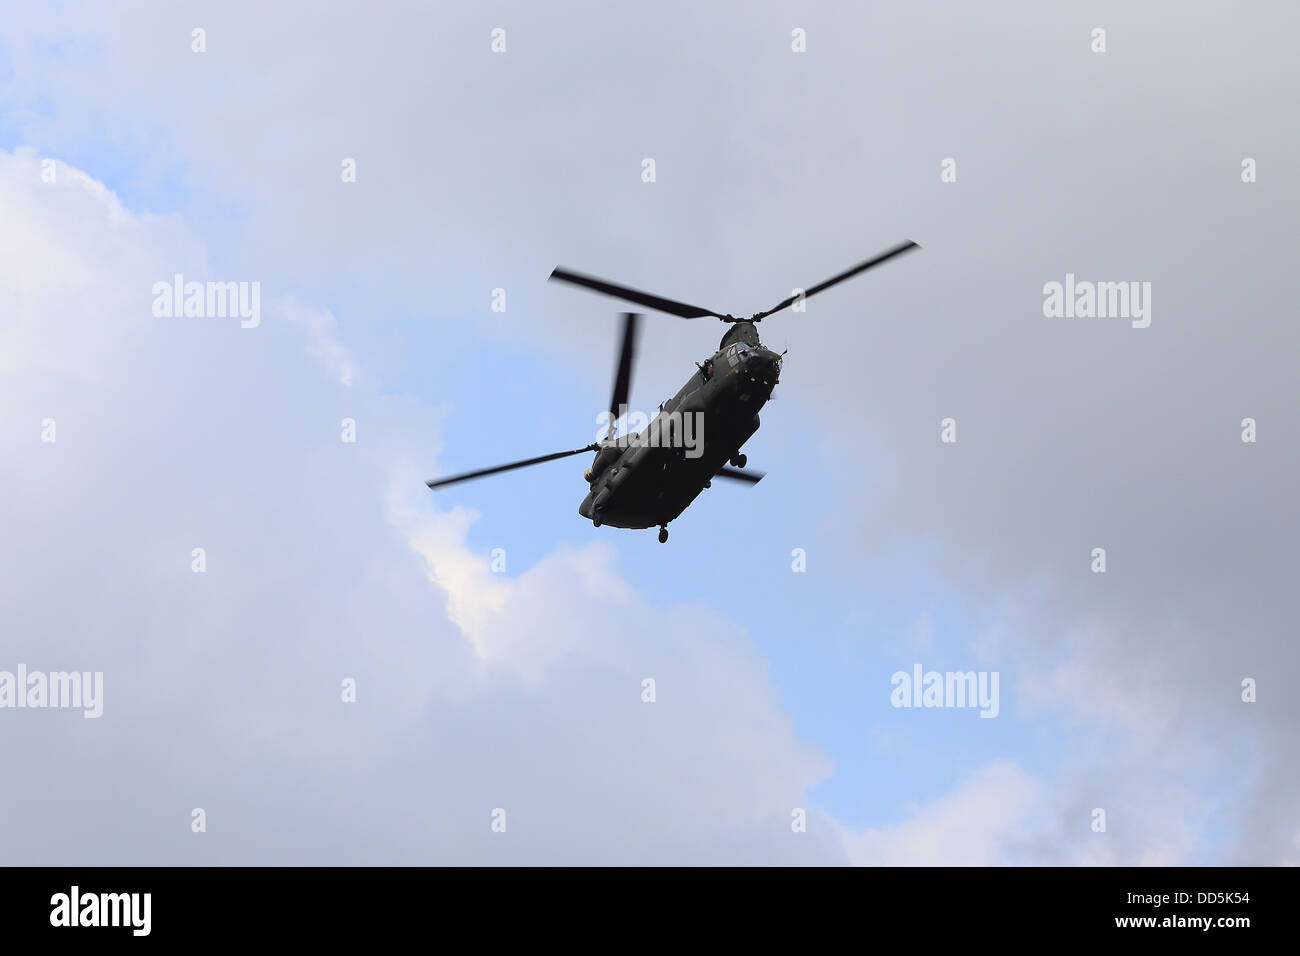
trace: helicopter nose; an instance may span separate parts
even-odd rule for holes
[[[750,376],[760,381],[775,384],[779,373],[779,364],[775,353],[752,351],[745,361],[745,370]]]

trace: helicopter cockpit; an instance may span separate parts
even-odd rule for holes
[[[745,353],[750,350],[750,346],[742,342],[737,342],[729,346],[725,353],[729,366],[734,367],[745,358]]]

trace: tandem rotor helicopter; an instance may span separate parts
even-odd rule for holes
[[[740,448],[760,428],[759,411],[771,396],[781,370],[783,356],[761,345],[756,325],[761,319],[920,246],[908,240],[762,312],[743,319],[679,302],[557,267],[549,277],[685,319],[714,317],[730,325],[713,357],[706,359],[674,397],[663,404],[644,430],[615,439],[615,422],[627,409],[640,315],[623,312],[622,335],[610,409],[610,422],[606,438],[591,445],[425,482],[431,489],[593,451],[596,457],[584,476],[590,489],[577,510],[595,526],[643,529],[658,526],[660,543],[668,541],[667,524],[677,518],[717,476],[752,484],[762,479],[764,473],[745,471],[747,457]],[[699,442],[687,448],[691,423],[699,424]]]

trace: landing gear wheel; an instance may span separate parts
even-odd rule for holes
[[[711,481],[706,481],[703,487],[706,489],[711,488]]]
[[[597,516],[592,519],[593,526],[597,528],[602,525],[601,517]]]
[[[730,466],[744,469],[747,463],[747,456],[744,454],[735,454],[730,459]]]
[[[668,538],[668,531],[666,526],[660,528],[659,532],[658,539],[661,544],[667,542]]]

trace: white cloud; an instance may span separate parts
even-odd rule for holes
[[[999,865],[1015,859],[1016,845],[1034,837],[1034,816],[1044,796],[1044,785],[1009,760],[982,767],[960,786],[956,792],[918,809],[916,813],[896,826],[859,832],[844,831],[851,859],[855,864],[892,866],[915,865],[953,865],[976,866]]]
[[[293,296],[285,296],[271,303],[276,313],[288,321],[300,324],[307,329],[309,337],[308,350],[341,385],[351,386],[356,373],[355,364],[347,349],[337,337],[337,323],[335,317],[327,311],[307,308]]]

